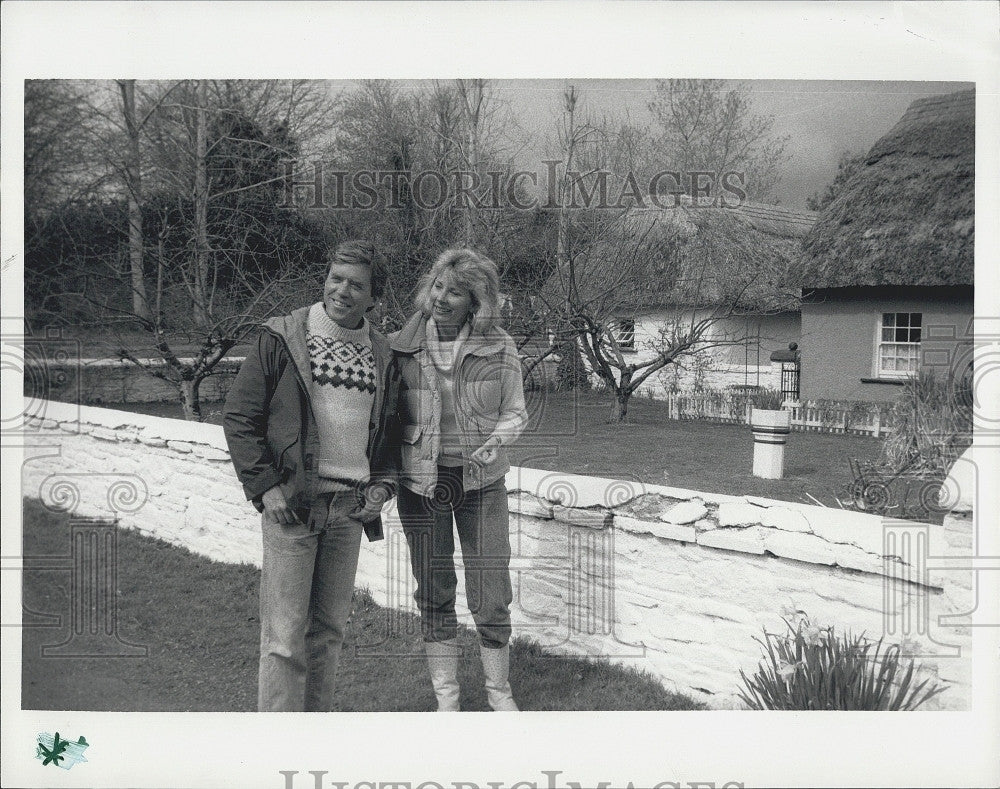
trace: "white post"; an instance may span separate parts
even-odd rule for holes
[[[784,451],[790,429],[790,412],[786,410],[774,410],[754,408],[751,413],[751,425],[754,441],[753,475],[764,479],[779,479],[783,477],[784,469]]]

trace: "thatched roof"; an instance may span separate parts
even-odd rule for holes
[[[787,209],[783,207],[759,203],[745,202],[731,209],[740,217],[762,232],[780,239],[800,239],[805,237],[814,225],[819,213],[812,211]]]
[[[787,307],[799,286],[796,271],[801,239],[813,224],[816,214],[757,203],[729,207],[694,204],[687,198],[679,207],[632,209],[602,234],[601,240],[575,261],[577,282],[584,297],[604,295],[617,311],[642,312],[670,305],[705,306],[734,302],[744,311],[770,311]],[[565,271],[556,270],[545,289],[555,292],[565,287]]]
[[[974,90],[916,100],[897,124],[873,146],[859,171],[845,183],[840,193],[822,213],[803,243],[803,284],[808,287],[836,287],[866,285],[969,285],[973,283],[974,207]]]

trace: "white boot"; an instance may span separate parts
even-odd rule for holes
[[[457,677],[458,663],[460,648],[456,638],[444,641],[424,642],[425,650],[432,682],[438,705],[438,711],[460,711],[459,701],[460,689]]]
[[[496,711],[520,711],[512,697],[512,691],[508,680],[509,670],[509,660],[510,650],[508,644],[499,649],[492,649],[481,646],[480,651],[485,677],[485,683],[490,707]]]

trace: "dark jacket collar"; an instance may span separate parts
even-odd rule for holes
[[[289,315],[273,317],[264,323],[264,327],[279,335],[285,342],[304,383],[311,381],[311,373],[308,349],[306,343],[306,334],[310,305],[295,310]]]
[[[396,353],[411,354],[426,349],[427,318],[422,312],[417,311],[400,330],[389,337],[391,349]],[[483,356],[495,353],[503,349],[505,342],[506,333],[501,329],[492,327],[486,334],[478,333],[471,334],[462,347],[462,355],[469,354]]]

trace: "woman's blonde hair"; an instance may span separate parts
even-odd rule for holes
[[[472,298],[470,314],[472,332],[485,333],[497,320],[500,314],[499,295],[499,277],[496,264],[487,257],[467,248],[448,249],[439,255],[429,272],[421,277],[414,300],[416,307],[429,316],[432,310],[430,292],[435,280],[447,273],[451,273],[456,283],[468,289]]]

